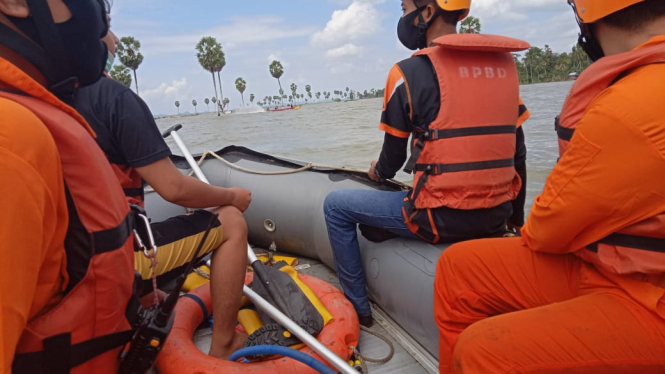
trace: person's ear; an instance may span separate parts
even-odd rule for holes
[[[0,0],[0,12],[6,15],[15,17],[20,18],[25,18],[29,16],[29,9],[26,0]]]
[[[431,3],[426,6],[426,7],[423,12],[423,17],[425,21],[425,22],[429,22],[434,16],[436,13],[437,9],[437,5],[434,4],[436,3]]]

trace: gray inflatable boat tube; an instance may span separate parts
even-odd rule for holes
[[[245,215],[249,230],[249,243],[266,249],[274,242],[280,252],[319,260],[334,269],[333,258],[323,212],[323,204],[328,192],[339,189],[359,189],[400,190],[399,186],[391,182],[379,183],[371,181],[365,173],[325,169],[314,169],[286,175],[262,175],[239,170],[209,155],[200,167],[212,184],[224,187],[240,187],[252,190],[252,202]],[[444,246],[436,246],[423,242],[399,238],[380,243],[373,243],[366,240],[359,234],[363,266],[365,271],[370,298],[434,357],[438,357],[438,332],[433,315],[433,284],[437,261]],[[282,172],[298,170],[307,164],[299,162],[281,159],[244,148],[232,146],[215,153],[234,165],[259,172]],[[186,211],[182,208],[166,202],[154,192],[147,192],[146,197],[146,208],[153,221],[158,222]],[[173,160],[177,167],[187,174],[190,170],[185,159],[174,155]]]

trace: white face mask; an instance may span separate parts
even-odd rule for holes
[[[107,56],[107,61],[106,63],[105,70],[107,73],[110,72],[114,63],[115,57],[110,51],[108,51]]]

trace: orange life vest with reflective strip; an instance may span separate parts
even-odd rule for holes
[[[14,373],[104,373],[116,373],[118,369],[118,355],[121,349],[132,337],[131,327],[126,312],[132,303],[134,272],[134,251],[132,231],[134,226],[134,219],[115,176],[105,156],[94,141],[91,130],[84,125],[84,121],[48,93],[39,92],[39,97],[51,103],[19,93],[12,93],[0,90],[0,97],[6,98],[22,105],[34,113],[47,127],[56,143],[62,165],[70,220],[65,246],[67,254],[67,269],[70,280],[63,301],[45,314],[29,322],[18,343],[12,369]]]
[[[519,84],[517,70],[511,53],[529,48],[528,43],[514,39],[492,35],[462,34],[445,36],[434,40],[435,46],[417,52],[414,56],[426,55],[432,63],[439,81],[441,101],[438,117],[425,129],[415,129],[413,134],[414,142],[411,157],[405,168],[405,172],[415,172],[413,191],[405,198],[404,217],[411,231],[417,230],[410,220],[417,210],[444,207],[455,209],[468,210],[492,208],[516,198],[521,186],[521,181],[514,167],[518,113],[514,105],[519,101]]]
[[[616,274],[643,274],[647,276],[644,280],[659,284],[663,282],[660,277],[665,271],[665,214],[661,214],[621,230],[588,246],[577,254],[587,261]],[[578,78],[565,102],[561,115],[557,118],[556,129],[559,136],[560,155],[563,156],[578,124],[582,118],[588,106],[605,90],[636,68],[655,63],[665,63],[665,42],[620,54],[606,57],[594,63]]]

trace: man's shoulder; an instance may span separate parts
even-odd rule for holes
[[[2,157],[2,162],[19,163],[24,162],[31,166],[31,170],[50,175],[58,162],[59,154],[54,139],[46,126],[39,117],[26,107],[9,99],[0,98],[0,113],[4,114],[0,119],[0,149],[6,156],[13,155],[9,157]]]
[[[94,84],[80,88],[78,92],[79,95],[90,95],[99,97],[102,100],[112,100],[121,95],[134,93],[130,88],[115,80],[110,78],[103,77]]]
[[[644,122],[655,118],[665,121],[665,113],[662,109],[665,105],[665,87],[662,83],[665,79],[665,64],[653,64],[638,68],[618,81],[598,96],[592,105],[609,108],[616,113],[620,113],[627,117],[635,119],[635,122]]]
[[[0,98],[0,113],[4,113],[0,118],[0,146],[13,149],[20,149],[23,147],[36,147],[51,146],[55,147],[54,141],[47,127],[38,116],[26,107],[9,99],[4,98]]]
[[[432,71],[433,65],[430,59],[425,55],[419,55],[410,57],[401,61],[396,64],[399,68],[405,75],[410,74],[416,74],[425,72],[427,73]]]

